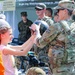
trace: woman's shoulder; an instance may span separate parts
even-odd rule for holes
[[[4,45],[0,45],[0,50],[2,50],[6,47]]]

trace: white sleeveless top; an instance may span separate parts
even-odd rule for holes
[[[18,75],[18,73],[17,68],[16,68],[14,59],[13,55],[4,55],[2,52],[2,59],[4,67],[5,68],[4,75]],[[2,51],[3,50],[5,46],[1,45],[0,46],[0,50]]]

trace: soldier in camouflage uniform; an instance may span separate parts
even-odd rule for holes
[[[27,12],[21,12],[21,15],[22,19],[18,24],[19,37],[18,35],[19,44],[24,43],[26,40],[27,42],[27,40],[31,35],[31,31],[30,33],[29,25],[30,27],[32,23],[33,22],[28,19],[27,18]]]
[[[43,21],[48,24],[48,27],[53,24],[53,20],[49,17],[45,16],[46,9],[46,5],[44,3],[40,3],[35,6],[36,13],[38,17],[38,18],[35,22],[39,20],[42,21]],[[47,55],[49,47],[49,45],[48,45],[45,47],[41,49],[39,48],[35,45],[34,44],[34,49],[36,53],[37,55],[38,53],[38,58],[42,60],[43,61],[47,61],[48,59],[48,55]],[[45,26],[41,24],[40,27],[40,31],[41,35],[44,33],[45,29],[44,28]],[[42,58],[45,58],[46,56],[47,60]],[[41,55],[42,55],[42,56],[41,57]]]
[[[33,67],[31,68],[30,68],[27,70],[26,75],[46,75],[46,74],[43,69],[42,69],[38,67]]]
[[[24,42],[28,40],[31,35],[31,30],[30,32],[29,26],[31,26],[32,22],[33,21],[30,21],[27,17],[27,12],[21,12],[21,16],[22,20],[18,23],[18,32],[19,30],[18,43],[20,45],[24,43]],[[24,71],[22,72],[25,72],[25,68],[26,68],[24,60],[25,60],[25,56],[21,56],[19,57],[21,62],[19,70],[23,68],[24,66]]]
[[[42,38],[37,38],[36,41],[37,46],[42,48],[48,44],[50,44],[50,46],[53,46],[52,49],[53,47],[51,55],[53,58],[53,63],[52,61],[51,66],[53,73],[53,75],[75,75],[75,63],[74,65],[75,61],[75,23],[71,18],[73,10],[75,6],[74,1],[66,0],[61,0],[60,2],[59,0],[58,6],[54,8],[58,11],[57,13],[59,20],[60,21],[50,26],[49,29],[46,30],[41,37]],[[38,30],[39,26],[32,25],[32,29],[35,30],[35,28],[37,32],[38,32],[39,28]],[[56,66],[53,67],[54,63]],[[40,34],[41,33],[36,33],[38,34],[36,35]]]
[[[45,15],[46,9],[46,5],[43,3],[39,3],[39,4],[35,6],[37,17],[38,15],[38,19],[37,20],[45,21],[49,26],[52,24],[53,24],[53,20],[51,19],[52,18]],[[43,26],[41,24],[41,28],[40,26],[41,29],[40,30],[41,36],[43,34],[44,30],[43,31]]]

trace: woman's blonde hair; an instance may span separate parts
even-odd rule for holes
[[[11,25],[10,27],[9,23],[2,19],[0,19],[0,44],[1,42],[1,34],[7,33],[6,32],[10,29],[11,29]]]
[[[2,19],[0,19],[0,34],[2,34],[6,32],[8,32],[6,31],[12,27],[10,26],[9,23]]]

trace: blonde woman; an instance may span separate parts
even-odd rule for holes
[[[14,55],[21,56],[22,56],[26,54],[32,47],[34,43],[34,40],[36,36],[35,32],[36,33],[35,31],[32,36],[22,45],[18,46],[12,46],[7,43],[13,42],[12,41],[13,36],[12,33],[12,29],[10,25],[4,20],[0,19],[0,51],[2,54],[2,59],[5,71],[4,69],[4,75],[19,75],[17,73],[17,69],[16,69],[14,60],[13,55],[16,56]]]

